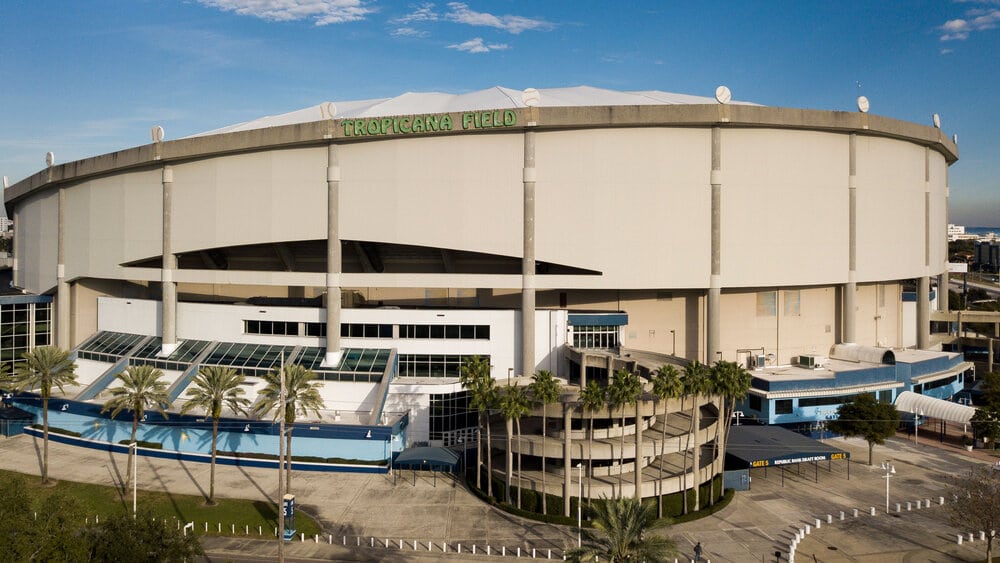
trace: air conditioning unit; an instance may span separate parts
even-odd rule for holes
[[[798,358],[798,365],[802,367],[814,368],[818,368],[823,366],[825,359],[824,357],[817,355],[800,355]]]
[[[764,368],[766,365],[766,356],[762,354],[752,355],[748,356],[747,361],[747,368],[751,370],[760,369]]]

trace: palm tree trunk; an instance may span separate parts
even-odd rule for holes
[[[624,405],[622,405],[622,411],[620,432],[621,436],[620,463],[618,470],[619,474],[618,498],[624,498],[623,489],[623,475],[624,457],[625,435],[624,426],[625,428],[625,416]]]
[[[288,428],[286,428],[286,454],[287,464],[285,468],[286,474],[286,487],[285,494],[291,494],[292,472],[292,426],[290,421]]]
[[[635,444],[636,450],[634,466],[635,468],[634,478],[635,486],[635,498],[641,502],[642,476],[641,472],[643,468],[641,464],[642,454],[642,444],[643,430],[640,424],[640,406],[641,399],[637,399],[635,403],[635,429],[636,433],[635,438]]]
[[[713,467],[718,459],[720,450],[721,430],[725,420],[725,407],[721,396],[717,396],[717,409],[718,411],[716,427],[716,437],[713,446],[713,457],[712,461]],[[710,491],[709,506],[713,506],[716,497],[715,492],[715,474],[714,469],[710,473]]]
[[[687,479],[688,469],[688,454],[690,450],[691,435],[694,430],[694,411],[691,412],[689,426],[689,431],[686,436],[684,453],[683,457],[682,478],[682,483],[683,513],[687,514],[689,510]],[[682,398],[682,411],[686,411],[685,406],[686,399]]]
[[[546,481],[546,440],[547,418],[547,413],[546,404],[543,402],[543,425],[541,435],[542,435],[541,452],[542,484],[542,513],[543,515],[547,514]]]
[[[492,459],[491,436],[491,427],[488,410],[487,412],[486,421],[487,442],[486,445],[487,467],[488,470],[487,475],[487,493],[489,497],[492,497]]]
[[[43,433],[43,452],[42,475],[42,484],[48,484],[48,443],[49,439],[48,424],[48,397],[43,393],[42,398]]]
[[[210,486],[209,505],[214,505],[215,474],[217,450],[217,444],[218,424],[219,420],[217,417],[213,417],[212,442],[212,451],[210,473]]]
[[[506,420],[507,436],[506,469],[507,485],[505,495],[506,503],[511,504],[511,489],[513,482],[513,454],[512,445],[513,423],[513,419],[509,418]]]
[[[129,452],[127,460],[127,476],[125,486],[126,491],[131,485],[132,479],[133,455],[134,455],[132,447],[129,447]],[[137,409],[134,413],[131,434],[130,444],[136,443],[137,430],[139,419],[139,413]],[[135,453],[137,453],[137,445],[136,447]]]
[[[699,395],[695,395],[695,401],[692,420],[694,428],[694,449],[692,453],[692,464],[694,476],[695,508],[696,512],[701,509],[700,502],[700,481],[701,477],[700,470],[700,460],[701,446],[699,437],[700,427],[700,412]]]
[[[659,462],[659,476],[658,513],[658,518],[663,518],[663,502],[662,500],[663,492],[662,488],[663,484],[663,468],[665,449],[665,440],[667,413],[667,409],[666,398],[664,401],[663,418],[661,422],[661,444]]]
[[[480,410],[478,420],[479,425],[477,435],[477,452],[476,475],[476,488],[482,491],[481,480],[481,472],[483,464],[482,459],[482,443],[483,421],[483,414]]]
[[[591,504],[593,472],[592,473],[593,461],[593,443],[594,421],[594,413],[591,411],[588,439],[588,453],[587,457],[588,461],[588,485],[587,494],[588,508]]]
[[[522,480],[522,443],[521,438],[522,436],[520,422],[520,418],[516,419],[517,431],[517,441],[518,445],[517,464],[517,472],[518,476],[517,481],[517,506],[520,510],[522,506],[521,500]]]

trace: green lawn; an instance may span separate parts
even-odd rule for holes
[[[231,535],[232,525],[236,525],[236,535],[245,536],[245,526],[249,526],[251,536],[257,536],[258,525],[262,528],[265,536],[272,535],[277,524],[275,506],[265,502],[233,499],[217,499],[218,505],[206,506],[204,497],[143,491],[138,490],[137,505],[148,508],[156,517],[185,523],[195,521],[195,532],[205,534],[204,522],[209,523],[209,534],[218,535],[218,525],[222,524],[222,535]],[[7,488],[12,477],[18,475],[26,480],[32,497],[38,502],[57,491],[61,491],[79,500],[89,518],[99,517],[104,518],[116,512],[130,511],[132,506],[131,490],[126,495],[118,488],[59,480],[55,486],[41,486],[40,477],[0,470],[0,490]],[[320,533],[320,528],[316,522],[300,511],[296,511],[296,530],[309,536]]]

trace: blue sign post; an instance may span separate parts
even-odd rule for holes
[[[294,515],[295,511],[295,495],[287,494],[283,498],[283,507],[282,516],[284,520],[284,540],[291,541],[294,536],[296,531],[295,526],[295,519]]]

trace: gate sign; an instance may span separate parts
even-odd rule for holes
[[[284,520],[284,539],[289,542],[294,536],[296,531],[294,522],[295,504],[295,495],[287,494],[283,496],[282,517]]]

